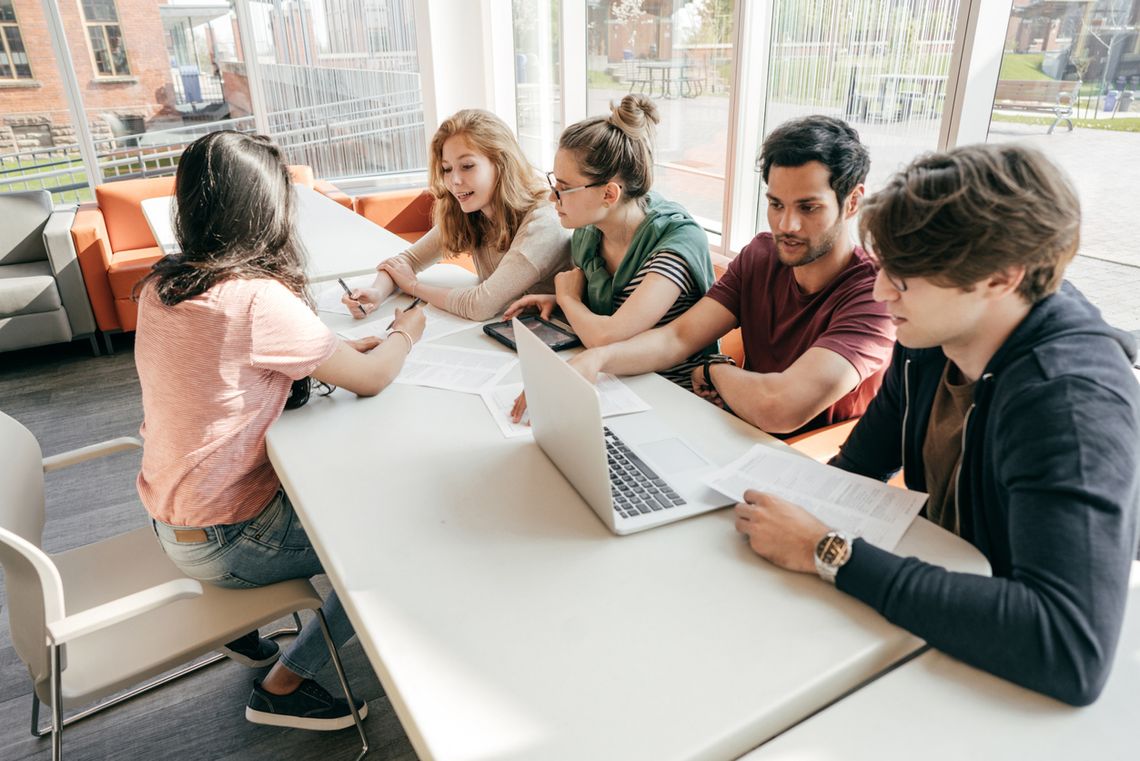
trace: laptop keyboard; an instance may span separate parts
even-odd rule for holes
[[[630,518],[685,504],[685,500],[679,495],[655,472],[642,460],[612,431],[607,426],[604,430],[611,485],[615,510],[624,517]]]

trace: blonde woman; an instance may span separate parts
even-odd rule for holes
[[[341,299],[357,319],[371,313],[396,287],[428,303],[470,320],[488,320],[501,313],[506,306],[525,293],[553,293],[553,275],[569,265],[569,233],[560,225],[557,213],[546,197],[549,192],[504,122],[486,110],[466,109],[443,121],[432,140],[429,158],[430,189],[435,199],[433,229],[404,253],[380,263],[373,286],[355,290]],[[449,288],[419,282],[417,274],[440,259],[470,251],[480,282],[473,287]]]

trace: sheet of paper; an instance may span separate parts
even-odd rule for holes
[[[427,386],[461,392],[478,394],[499,381],[517,362],[516,356],[504,352],[468,349],[420,342],[413,348],[395,382],[405,384]]]
[[[831,467],[795,453],[757,444],[742,456],[706,479],[708,485],[731,499],[742,501],[744,490],[753,489],[772,494],[801,506],[831,527],[858,536],[886,550],[893,550],[927,500],[927,494],[894,488],[876,480]]]
[[[321,311],[343,314],[350,314],[348,309],[340,300],[345,294],[340,285],[335,280],[325,284],[316,295],[317,309]],[[344,279],[350,289],[369,287],[375,278],[375,274],[368,274]],[[387,299],[382,303],[387,303]]]
[[[529,412],[525,413],[520,423],[514,423],[510,418],[510,411],[513,407],[514,401],[523,389],[523,383],[515,383],[486,389],[480,394],[492,417],[506,438],[531,435]],[[607,373],[600,373],[596,387],[599,394],[602,418],[644,411],[651,409],[650,405],[640,398],[625,384],[614,376]]]
[[[425,310],[425,327],[424,332],[418,344],[429,343],[443,337],[482,325],[476,321],[467,320],[429,305],[420,307]],[[338,334],[345,338],[354,339],[370,336],[384,336],[387,332],[387,327],[393,322],[395,308],[390,311],[384,310],[384,314],[375,315],[350,328],[340,330]]]

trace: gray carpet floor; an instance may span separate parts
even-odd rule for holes
[[[355,758],[360,740],[353,729],[332,733],[309,732],[253,725],[243,718],[251,681],[262,673],[226,660],[69,727],[63,735],[66,759],[187,759],[310,759],[326,761]],[[93,358],[84,342],[0,354],[0,409],[32,430],[46,456],[114,437],[136,435],[141,421],[141,401],[130,336],[115,336],[116,354]],[[146,525],[147,517],[133,486],[141,455],[133,451],[47,474],[44,549],[56,553]],[[0,625],[0,758],[10,761],[50,759],[50,741],[30,735],[31,687],[27,672],[13,650],[5,608],[4,623]],[[369,761],[411,761],[417,758],[364,654],[354,638],[341,652],[355,694],[368,700]],[[318,679],[336,693],[336,678],[331,666]],[[329,586],[322,576],[316,585],[323,595]],[[7,599],[0,587],[0,607]]]

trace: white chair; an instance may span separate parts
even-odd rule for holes
[[[5,572],[9,622],[15,651],[27,667],[33,683],[33,734],[42,735],[37,726],[39,700],[52,705],[52,759],[61,759],[63,726],[186,672],[180,672],[64,720],[64,709],[87,705],[170,670],[211,651],[245,633],[296,611],[307,609],[315,612],[363,744],[358,760],[368,752],[367,738],[338,654],[319,608],[323,602],[308,580],[294,580],[250,590],[222,589],[187,578],[166,558],[150,526],[49,557],[41,547],[45,518],[43,473],[90,459],[142,446],[135,438],[117,439],[44,459],[33,434],[12,418],[0,412],[0,449],[4,454],[4,474],[0,481],[0,560]]]

